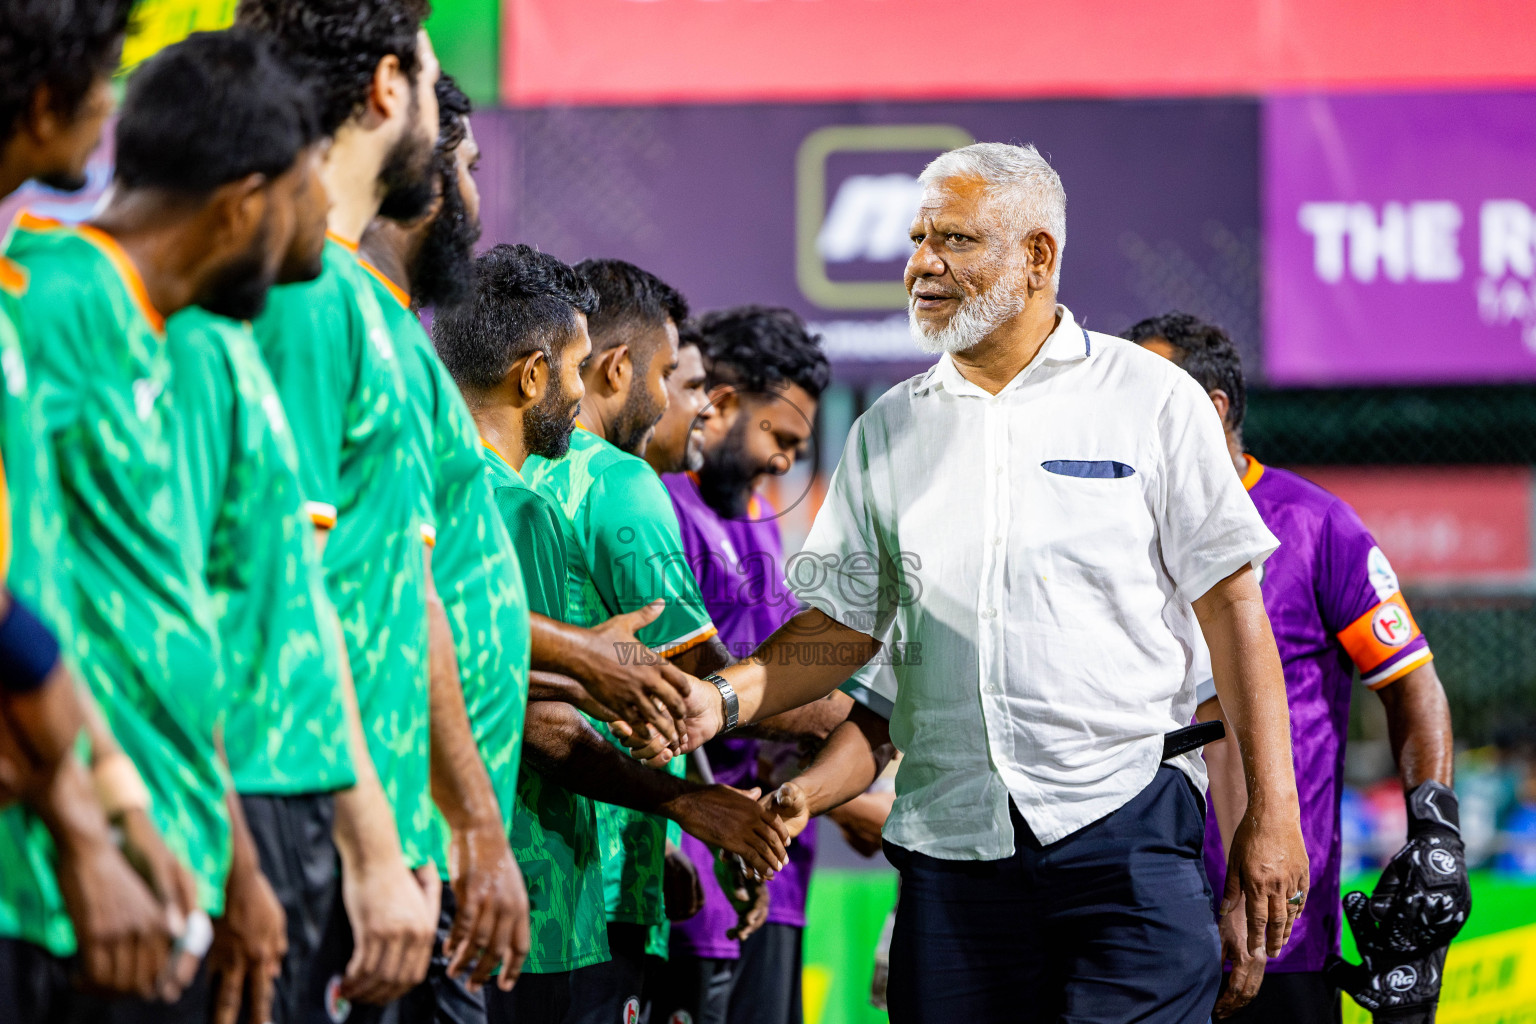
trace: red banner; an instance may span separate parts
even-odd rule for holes
[[[1363,467],[1298,469],[1301,474],[1348,502],[1361,516],[1404,582],[1513,582],[1528,577],[1532,570],[1533,471],[1530,467],[1472,466],[1464,467]]]
[[[1536,83],[1536,5],[1526,0],[1464,0],[1459,4],[1406,5],[1394,0],[1170,0],[1154,4],[1107,0],[1061,0],[1051,5],[1006,0],[582,0],[503,0],[502,97],[513,104],[771,100],[1013,98],[1040,96],[1213,95],[1318,88],[1509,86]]]

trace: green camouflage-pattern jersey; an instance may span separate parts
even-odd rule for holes
[[[273,288],[265,310],[252,327],[280,396],[298,449],[301,488],[311,520],[330,528],[322,556],[327,591],[340,618],[369,750],[394,814],[404,853],[412,868],[428,863],[435,841],[434,811],[429,794],[429,696],[425,570],[411,454],[407,445],[408,409],[402,368],[372,282],[350,247],[333,239],[325,246],[322,275],[313,282]]]
[[[530,625],[519,557],[494,506],[480,454],[479,433],[465,402],[414,313],[402,303],[403,297],[365,263],[375,279],[376,292],[400,355],[411,402],[417,450],[424,467],[421,478],[430,499],[422,509],[424,536],[433,538],[432,574],[453,635],[461,686],[473,735],[497,798],[504,824],[511,820],[520,762],[530,654]],[[445,880],[447,876],[446,823],[439,818],[439,844],[434,855]]]
[[[524,875],[530,901],[531,950],[523,970],[535,973],[561,972],[607,961],[611,957],[607,941],[602,862],[595,802],[559,785],[530,764],[524,764],[517,780],[516,798],[510,833],[511,846]],[[487,444],[481,449],[497,510],[520,557],[531,611],[559,621],[566,621],[566,563],[565,544],[557,513],[545,498],[529,488],[524,479]]]
[[[22,302],[23,346],[54,451],[68,539],[76,628],[77,662],[113,733],[142,776],[151,794],[151,816],[169,848],[193,872],[201,906],[215,915],[221,912],[230,851],[225,776],[215,758],[214,737],[226,700],[209,596],[194,554],[198,545],[195,521],[184,505],[186,491],[174,411],[174,382],[162,324],[130,259],[109,236],[91,227],[71,228],[23,214],[9,242],[9,254],[31,274]]]
[[[13,597],[35,612],[54,632],[68,658],[73,618],[65,603],[61,541],[63,532],[51,445],[39,443],[45,432],[41,403],[35,402],[19,333],[19,296],[25,291],[26,273],[19,266],[0,256],[0,404],[0,454],[9,501],[9,556],[5,582]],[[0,811],[0,938],[25,940],[63,958],[75,952],[75,937],[55,879],[53,842],[39,818],[18,802]]]
[[[524,467],[530,485],[556,504],[567,545],[569,621],[590,628],[612,616],[637,610],[658,598],[666,599],[665,611],[638,634],[654,653],[672,657],[716,634],[684,554],[677,518],[663,483],[644,460],[624,452],[585,428],[574,431],[568,456],[555,461],[530,456]],[[666,924],[662,884],[668,821],[659,816],[600,803],[599,827],[604,849],[605,901],[609,920],[656,926]],[[685,758],[670,761],[667,770],[681,778]],[[620,745],[603,723],[592,724],[616,745]]]
[[[334,791],[355,783],[339,680],[340,648],[314,545],[313,530],[300,494],[297,452],[281,402],[247,325],[189,308],[170,319],[167,329],[193,511],[204,547],[205,572],[219,628],[229,705],[223,733],[226,755],[238,792],[255,795],[293,795]]]

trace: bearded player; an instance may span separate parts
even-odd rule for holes
[[[1240,358],[1225,331],[1184,314],[1174,313],[1136,323],[1124,336],[1180,365],[1205,388],[1223,421],[1233,464],[1266,524],[1283,543],[1265,566],[1261,589],[1284,664],[1305,840],[1312,869],[1312,887],[1286,948],[1274,959],[1252,958],[1236,938],[1246,933],[1240,901],[1225,899],[1220,927],[1225,955],[1233,969],[1215,1009],[1216,1015],[1242,1021],[1300,1024],[1340,1019],[1339,987],[1382,1020],[1426,1022],[1433,1020],[1446,946],[1465,921],[1471,902],[1452,781],[1453,739],[1448,705],[1426,641],[1414,621],[1389,562],[1354,510],[1334,495],[1288,471],[1265,466],[1243,452],[1242,433],[1246,394]],[[1373,897],[1351,892],[1342,905],[1365,961],[1360,967],[1339,962],[1340,800],[1352,675],[1356,672],[1382,701],[1408,808],[1409,843],[1392,858]],[[1225,856],[1247,801],[1235,739],[1207,746],[1212,814],[1208,819],[1204,860],[1215,892],[1223,891]],[[1221,707],[1207,683],[1196,716],[1205,720],[1222,716]]]

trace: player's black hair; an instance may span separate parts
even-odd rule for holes
[[[1240,432],[1246,411],[1246,388],[1241,358],[1226,330],[1188,314],[1176,311],[1144,319],[1121,333],[1124,339],[1138,343],[1159,339],[1166,340],[1177,351],[1176,363],[1188,372],[1207,392],[1219,389],[1227,394],[1229,401],[1228,424],[1236,432]]]
[[[437,147],[439,154],[447,155],[451,164],[452,155],[465,138],[470,114],[474,111],[472,102],[457,84],[454,77],[444,71],[436,82],[435,91],[439,109],[439,132]]]
[[[1,138],[9,138],[21,118],[27,114],[38,87],[47,86],[55,109],[65,115],[75,112],[97,78],[111,75],[118,61],[133,0],[5,0],[0,3],[0,126]]]
[[[442,310],[434,316],[432,334],[439,355],[460,388],[483,391],[501,383],[514,362],[538,349],[553,361],[576,334],[576,310],[591,316],[599,308],[597,295],[574,269],[552,256],[523,244],[509,245],[502,242],[476,258],[473,297],[458,306]]]
[[[751,394],[780,389],[790,383],[801,386],[812,398],[818,398],[830,382],[831,369],[818,335],[811,333],[798,315],[787,308],[746,305],[704,314],[694,322],[700,337],[700,348],[711,385],[726,384]]]
[[[470,219],[459,185],[456,151],[465,138],[472,104],[450,75],[444,74],[437,81],[435,90],[439,105],[439,133],[433,160],[433,173],[441,188],[441,202],[415,260],[411,273],[413,301],[417,306],[430,306],[440,309],[460,303],[469,296],[473,274],[474,247],[480,235],[480,224]]]
[[[680,349],[691,346],[700,348],[702,355],[703,338],[695,320],[690,319],[678,324],[679,339],[678,344]]]
[[[321,123],[325,134],[333,133],[364,105],[379,62],[389,55],[395,55],[408,79],[414,83],[419,70],[418,33],[431,10],[429,0],[239,0],[235,24],[271,34],[284,52],[304,74],[315,79],[320,96]]]
[[[144,62],[129,81],[116,132],[116,181],[127,188],[157,188],[196,196],[256,172],[276,177],[289,169],[302,149],[322,137],[312,91],[281,58],[272,42],[256,32],[233,30],[195,33]]]
[[[587,259],[574,267],[599,297],[599,311],[588,323],[595,353],[629,341],[632,330],[660,327],[669,319],[679,325],[688,318],[688,303],[677,290],[654,275],[630,263],[616,259]],[[642,354],[636,362],[648,364],[650,354]]]

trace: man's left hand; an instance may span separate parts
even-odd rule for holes
[[[272,988],[287,952],[286,917],[281,904],[256,862],[237,858],[228,876],[224,914],[213,922],[214,939],[207,956],[209,972],[217,977],[213,1024],[235,1024],[243,1004],[251,1021],[270,1020]]]
[[[1346,992],[1361,1006],[1370,1011],[1377,1024],[1432,1024],[1441,988],[1446,948],[1442,947],[1421,955],[1407,955],[1394,953],[1377,945],[1380,934],[1370,917],[1369,900],[1363,893],[1353,892],[1344,898],[1345,915],[1362,957],[1361,965],[1350,964],[1338,957],[1330,957],[1325,970],[1329,982]]]
[[[1232,969],[1224,978],[1223,985],[1212,1013],[1213,1017],[1220,1019],[1230,1016],[1252,1001],[1259,991],[1267,964],[1267,957],[1262,949],[1255,952],[1248,947],[1248,933],[1243,901],[1239,900],[1232,909],[1220,918],[1218,926],[1223,961],[1231,964]]]
[[[531,946],[528,899],[525,884],[500,822],[452,831],[449,855],[451,884],[456,904],[453,927],[443,949],[449,960],[447,972],[451,978],[468,973],[466,983],[471,992],[477,992],[500,966],[498,988],[509,992],[518,976]]]
[[[1371,897],[1364,903],[1361,924],[1374,948],[1406,957],[1420,956],[1447,946],[1464,925],[1471,908],[1471,895],[1459,825],[1459,809],[1455,793],[1438,781],[1420,783],[1407,798],[1408,840],[1386,867]]]
[[[1234,833],[1221,912],[1225,916],[1242,900],[1247,921],[1247,944],[1252,956],[1262,951],[1272,958],[1279,955],[1304,904],[1309,884],[1309,864],[1295,804],[1287,815],[1257,812],[1252,802]]]
[[[680,849],[669,844],[664,859],[663,891],[666,914],[669,921],[687,920],[697,915],[703,908],[705,896],[696,868],[690,858]]]

